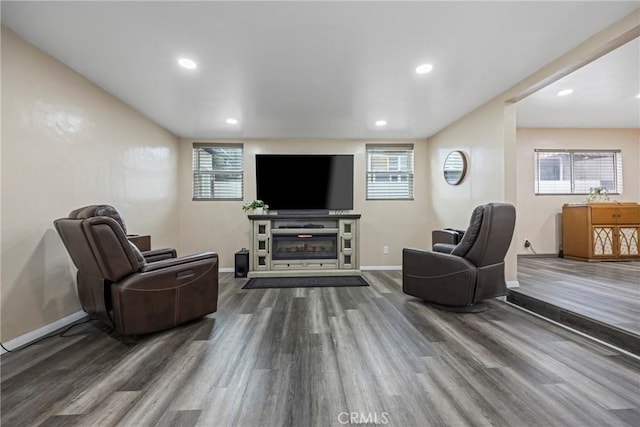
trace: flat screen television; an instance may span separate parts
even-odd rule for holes
[[[353,155],[300,155],[256,154],[256,176],[257,198],[268,204],[270,210],[281,211],[304,211],[349,210],[353,209],[353,170],[354,160]]]

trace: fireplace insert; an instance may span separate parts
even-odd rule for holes
[[[337,234],[332,233],[326,234],[314,234],[310,233],[300,234],[274,234],[272,236],[272,259],[277,260],[327,259],[337,259]]]

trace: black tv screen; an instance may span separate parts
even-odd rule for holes
[[[353,210],[353,155],[292,155],[256,154],[256,176],[257,198],[268,204],[270,210]]]

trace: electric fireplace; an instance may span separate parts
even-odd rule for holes
[[[333,233],[329,233],[315,234],[311,233],[291,234],[278,234],[274,233],[272,236],[272,260],[291,260],[314,259],[337,259],[338,255],[337,234]]]

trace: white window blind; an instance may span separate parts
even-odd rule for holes
[[[536,149],[534,153],[535,167],[535,194],[588,194],[591,187],[605,187],[610,194],[622,194],[622,162],[620,150],[548,150]]]
[[[395,145],[367,144],[366,149],[366,186],[367,200],[388,200],[401,199],[412,200],[414,195],[414,150],[413,145]]]
[[[213,144],[193,143],[193,200],[243,200],[243,144]]]

